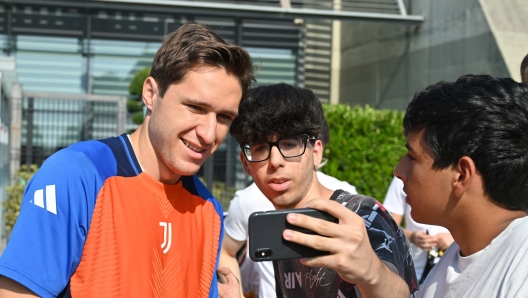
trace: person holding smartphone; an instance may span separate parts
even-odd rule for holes
[[[248,236],[248,219],[251,214],[258,211],[265,211],[275,209],[273,205],[253,182],[247,188],[237,191],[229,206],[228,213],[225,219],[225,231],[220,258],[219,266],[225,266],[231,268],[234,274],[238,277],[242,287],[242,291],[245,296],[252,297],[272,298],[276,296],[275,291],[275,282],[273,266],[271,261],[254,262],[250,259],[247,248],[243,260],[240,265],[236,257],[240,250],[247,244]],[[352,194],[357,194],[356,188],[345,181],[341,181],[320,171],[326,162],[324,161],[319,164],[316,174],[319,181],[325,187],[332,190],[342,189]],[[329,129],[325,120],[318,137],[322,141],[323,149],[330,142]]]
[[[326,251],[330,254],[306,259],[290,259],[273,261],[277,297],[408,297],[418,290],[416,277],[408,240],[382,205],[374,199],[360,195],[354,195],[342,190],[333,191],[323,186],[317,178],[316,172],[322,158],[322,143],[317,137],[324,124],[323,108],[317,97],[309,90],[280,83],[266,86],[260,86],[250,91],[247,98],[239,107],[239,115],[233,122],[230,132],[241,145],[240,158],[246,173],[251,176],[260,190],[277,210],[306,207],[328,212],[339,220],[337,224],[300,214],[288,214],[287,219],[290,224],[314,231],[319,235],[311,235],[288,229],[282,232],[284,239],[322,251]]]

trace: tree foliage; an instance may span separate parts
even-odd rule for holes
[[[382,202],[393,176],[393,170],[399,160],[405,153],[405,139],[402,127],[404,112],[392,110],[377,110],[369,106],[352,108],[347,105],[324,105],[325,114],[330,130],[331,141],[325,149],[324,156],[329,159],[328,163],[323,167],[322,171],[341,180],[346,181],[355,186],[359,193],[373,197]]]
[[[7,187],[7,193],[8,197],[6,201],[3,202],[3,206],[5,210],[4,216],[6,229],[9,233],[13,228],[20,211],[22,199],[26,185],[38,169],[36,165],[23,165],[15,172],[15,184]]]
[[[138,125],[142,123],[144,118],[143,113],[143,105],[141,99],[143,84],[147,77],[149,76],[151,68],[147,67],[137,72],[132,79],[130,83],[129,88],[130,97],[127,102],[127,106],[128,112],[132,114],[132,122]]]

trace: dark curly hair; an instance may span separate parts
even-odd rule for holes
[[[484,181],[485,194],[496,203],[510,210],[528,210],[528,85],[516,82],[509,78],[496,78],[486,75],[465,75],[452,82],[442,81],[417,92],[408,106],[403,124],[405,133],[424,130],[423,138],[435,154],[434,169],[443,169],[456,165],[461,157],[468,156],[473,160]]]
[[[229,131],[239,144],[268,141],[270,134],[276,134],[281,137],[295,136],[302,134],[306,134],[318,137],[325,123],[324,115],[322,106],[319,100],[312,91],[307,89],[293,86],[283,83],[260,86],[250,90],[247,97],[239,107],[239,115],[234,120]]]

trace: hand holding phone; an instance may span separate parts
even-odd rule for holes
[[[328,254],[328,252],[317,250],[309,247],[285,240],[282,235],[285,229],[295,230],[307,234],[318,234],[310,230],[293,225],[287,222],[286,217],[288,213],[297,213],[337,223],[340,221],[337,218],[324,211],[308,208],[302,208],[298,209],[289,209],[270,211],[256,212],[250,215],[249,220],[249,254],[251,259],[256,262],[298,258],[308,258]]]

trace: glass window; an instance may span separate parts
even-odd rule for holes
[[[85,69],[85,59],[82,54],[81,47],[78,39],[72,38],[66,38],[35,36],[27,36],[19,35],[16,39],[16,49],[15,56],[19,82],[23,84],[24,91],[74,93],[85,93],[86,88]]]
[[[90,46],[92,55],[90,61],[90,93],[96,94],[119,95],[128,95],[128,90],[130,82],[134,75],[140,70],[146,67],[150,67],[154,56],[161,43],[97,40],[92,40]]]

